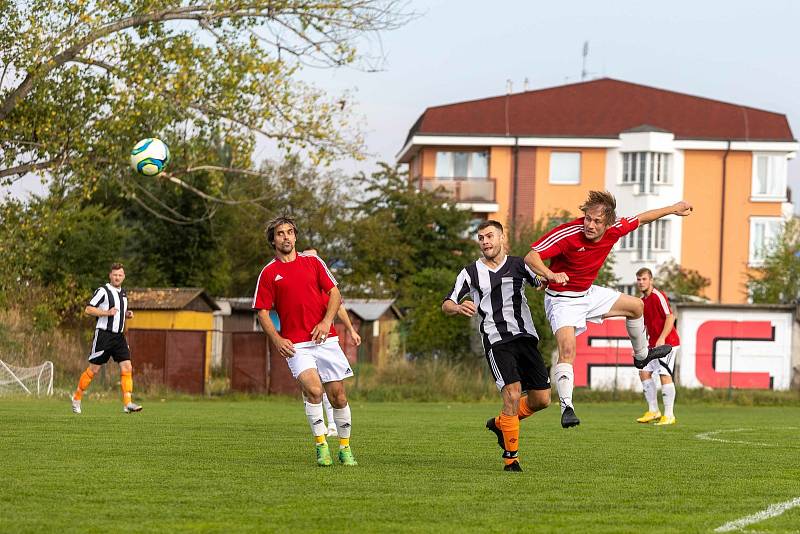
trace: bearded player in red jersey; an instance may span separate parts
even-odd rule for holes
[[[666,344],[649,349],[643,314],[643,303],[641,299],[607,288],[593,285],[599,271],[615,243],[622,237],[640,226],[669,215],[688,216],[692,210],[692,205],[684,201],[663,208],[646,211],[635,217],[616,218],[616,200],[609,192],[591,191],[585,203],[580,207],[584,217],[556,227],[534,243],[524,260],[531,270],[547,279],[549,285],[545,291],[545,309],[547,318],[556,337],[559,353],[558,361],[553,370],[561,407],[561,424],[563,428],[577,426],[580,422],[575,413],[572,398],[574,383],[573,363],[576,353],[576,336],[586,331],[586,321],[600,323],[609,317],[625,317],[627,331],[633,347],[635,366],[640,370],[651,361],[668,355],[673,348]],[[543,262],[548,259],[552,260],[549,269]]]
[[[349,445],[352,425],[350,408],[347,401],[343,379],[353,376],[353,371],[338,342],[337,334],[332,325],[333,319],[342,301],[335,279],[325,264],[319,257],[296,252],[296,224],[292,218],[278,217],[269,223],[266,231],[267,241],[275,252],[275,258],[264,267],[259,276],[252,308],[258,310],[258,318],[263,329],[286,360],[292,374],[299,384],[306,399],[305,410],[316,446],[317,465],[328,466],[333,464],[326,438],[327,431],[323,415],[322,395],[326,393],[333,407],[333,416],[339,439],[339,460],[344,465],[352,466],[357,465]],[[281,332],[277,332],[269,316],[269,310],[274,307],[279,315]]]

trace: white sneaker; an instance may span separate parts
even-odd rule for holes
[[[73,413],[77,414],[81,414],[82,413],[81,408],[81,400],[77,400],[72,397],[70,397],[71,401],[72,409]]]
[[[329,426],[327,430],[327,436],[332,437],[338,437],[338,433],[335,425],[333,426]]]
[[[142,411],[142,406],[136,404],[132,402],[129,402],[128,404],[124,406],[123,411],[125,413],[130,413]]]

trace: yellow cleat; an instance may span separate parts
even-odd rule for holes
[[[676,419],[674,416],[670,417],[666,416],[661,416],[663,417],[660,417],[659,421],[654,424],[657,426],[668,425],[672,425],[676,424]]]
[[[660,411],[653,412],[647,411],[644,415],[636,420],[639,423],[649,423],[660,419],[662,416]]]

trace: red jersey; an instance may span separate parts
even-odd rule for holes
[[[311,342],[311,331],[324,318],[329,300],[328,292],[337,284],[335,279],[323,261],[319,257],[298,253],[295,261],[285,262],[274,259],[263,268],[259,276],[252,306],[253,309],[264,310],[275,308],[280,320],[280,334],[294,343]],[[328,336],[337,336],[335,329],[332,325]]]
[[[663,330],[667,316],[672,314],[668,298],[661,292],[654,287],[650,295],[641,297],[644,303],[644,317],[645,325],[649,340],[649,347],[653,348]],[[680,346],[680,339],[674,326],[665,338],[665,343],[674,346]]]
[[[639,221],[637,217],[620,218],[613,225],[609,226],[599,241],[594,242],[586,238],[583,229],[583,217],[558,226],[543,236],[530,247],[544,260],[551,259],[550,270],[556,273],[565,272],[570,280],[564,285],[550,285],[549,290],[557,292],[585,292],[590,288],[603,264],[614,245],[619,239],[639,227]]]

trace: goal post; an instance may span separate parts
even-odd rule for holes
[[[4,394],[23,393],[39,396],[45,395],[50,396],[53,392],[53,382],[54,368],[52,362],[46,361],[40,365],[32,367],[18,367],[0,360],[0,395]]]

